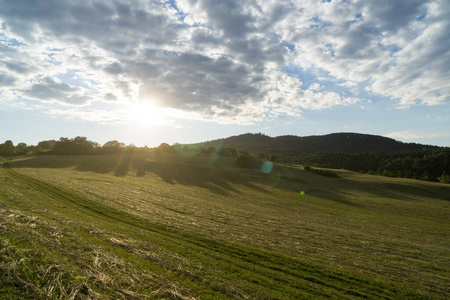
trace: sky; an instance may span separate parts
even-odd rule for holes
[[[35,145],[40,141],[68,137],[84,136],[101,144],[111,140],[151,147],[164,143],[195,143],[250,132],[261,132],[270,136],[291,135],[305,136],[344,132],[354,132],[380,135],[406,142],[450,146],[450,4],[448,0],[313,1],[309,0],[144,0],[73,1],[65,0],[0,0],[0,143],[9,140]]]

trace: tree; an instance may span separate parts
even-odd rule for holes
[[[78,155],[83,154],[90,154],[95,147],[97,143],[90,141],[85,137],[78,136],[71,141],[72,143],[72,154]]]
[[[272,162],[274,162],[278,160],[277,156],[274,154],[268,154],[268,159]]]
[[[38,143],[38,147],[40,151],[48,151],[52,150],[52,149],[56,143],[56,141],[54,140],[48,140],[46,141],[42,141]]]
[[[173,146],[168,145],[170,144],[165,143],[161,143],[156,149],[157,152],[160,153],[176,153],[176,152]]]
[[[447,175],[445,171],[444,171],[440,177],[438,177],[439,182],[449,184],[450,182],[450,175]]]
[[[0,145],[0,155],[5,156],[11,156],[15,154],[15,150],[16,150],[14,145],[12,141],[10,140],[8,140],[4,142],[6,143]]]
[[[210,146],[211,147],[205,147],[207,148],[203,147],[201,151],[201,152],[205,154],[212,154],[216,152],[216,149],[214,147]]]
[[[62,137],[56,142],[52,149],[54,153],[58,154],[67,155],[76,155],[89,154],[93,153],[94,149],[100,147],[97,143],[90,141],[85,137],[79,136],[73,139],[70,139]]]
[[[105,143],[102,147],[103,152],[108,153],[116,153],[121,151],[125,148],[125,144],[116,140],[112,140]]]
[[[27,148],[27,144],[25,143],[19,143],[16,147],[16,154],[19,155],[25,155],[29,154],[29,149]]]
[[[62,137],[57,141],[56,140],[54,147],[53,145],[52,151],[57,154],[59,154],[66,155],[71,154],[71,142],[68,138]]]
[[[262,152],[258,154],[258,158],[264,160],[266,160],[268,158],[266,154]]]
[[[219,155],[227,157],[237,157],[237,150],[235,148],[229,147],[224,147],[220,149],[217,152]]]
[[[252,168],[253,166],[253,161],[252,157],[246,154],[242,154],[237,157],[236,162],[237,163],[239,167],[246,168]]]

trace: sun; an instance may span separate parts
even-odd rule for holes
[[[130,123],[140,127],[149,128],[165,124],[166,122],[166,117],[163,109],[162,109],[157,105],[153,102],[149,101],[141,102],[131,104],[127,111],[127,118]]]

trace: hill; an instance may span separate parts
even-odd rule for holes
[[[239,151],[246,150],[257,156],[271,157],[275,154],[278,161],[289,163],[315,166],[320,167],[349,170],[392,177],[401,177],[446,183],[450,183],[450,148],[410,143],[405,143],[381,136],[353,133],[335,133],[330,135],[301,137],[295,136],[286,136],[272,137],[262,134],[245,134],[212,141],[205,142],[203,147],[229,147]]]
[[[0,298],[7,299],[228,299],[294,299],[317,298],[352,299],[356,298],[413,299],[448,299],[450,295],[448,284],[450,245],[449,201],[450,185],[368,175],[339,170],[330,170],[340,178],[322,176],[294,165],[275,164],[270,172],[238,168],[233,158],[204,153],[187,158],[174,153],[155,153],[145,157],[122,155],[46,156],[15,158],[9,168],[0,168]]]
[[[205,146],[214,146],[233,147],[239,150],[246,150],[254,152],[261,152],[288,155],[303,153],[326,152],[379,152],[377,153],[416,150],[420,150],[424,148],[430,149],[438,147],[413,143],[404,143],[390,138],[374,135],[354,133],[336,133],[320,136],[309,136],[303,137],[290,135],[286,136],[270,137],[263,134],[252,134],[248,133],[241,135],[205,142]]]

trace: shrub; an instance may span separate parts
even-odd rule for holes
[[[336,178],[340,178],[340,176],[333,172],[328,170],[314,169],[312,169],[312,173],[313,172],[319,175],[327,177]]]
[[[252,168],[253,164],[253,160],[250,156],[245,154],[241,154],[236,158],[236,162],[239,167],[246,168]]]
[[[268,154],[268,159],[273,162],[277,161],[278,159],[276,155],[274,154]]]
[[[316,169],[309,166],[304,166],[304,170],[310,172],[314,173],[318,175],[328,177],[335,178],[339,178],[341,177],[337,174],[333,172],[328,170]]]
[[[217,154],[226,157],[237,157],[237,150],[235,148],[229,147],[224,147],[217,150]]]
[[[250,155],[248,151],[246,150],[241,150],[239,153],[239,155],[245,155],[249,156]]]
[[[211,146],[210,147],[204,148],[201,149],[201,152],[205,154],[211,154],[216,153],[216,148],[215,148]]]
[[[264,160],[268,159],[268,158],[266,154],[261,152],[261,153],[258,154],[258,158]]]
[[[381,175],[384,176],[388,177],[392,177],[392,175],[390,171],[386,170],[384,170]]]

